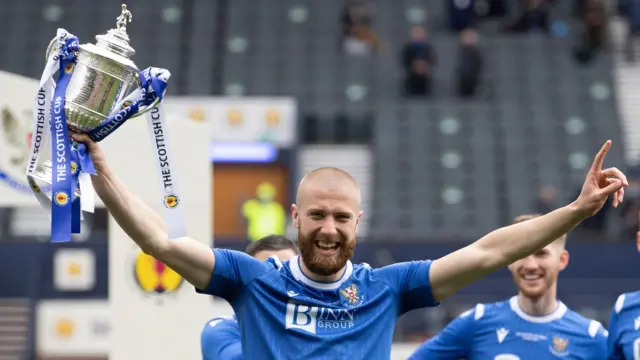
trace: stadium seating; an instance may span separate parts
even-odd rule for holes
[[[129,32],[139,66],[164,66],[173,72],[171,93],[290,96],[297,97],[306,143],[370,143],[374,156],[372,203],[372,235],[384,236],[400,232],[417,237],[463,236],[471,238],[507,222],[513,215],[532,211],[540,187],[551,185],[561,194],[560,202],[568,201],[576,192],[593,153],[605,139],[621,140],[620,126],[609,126],[618,120],[611,76],[612,59],[604,53],[589,67],[578,67],[571,57],[571,39],[533,35],[506,36],[483,24],[481,42],[487,71],[483,98],[461,102],[455,99],[453,77],[457,56],[457,38],[441,28],[446,15],[439,1],[426,6],[418,1],[378,2],[373,27],[387,44],[383,52],[370,57],[352,57],[341,54],[340,6],[329,6],[321,0],[305,1],[288,0],[274,4],[256,4],[248,0],[220,1],[186,1],[166,0],[159,4],[136,3],[129,6],[134,16]],[[59,21],[35,21],[42,16],[28,0],[0,10],[0,19],[5,29],[0,36],[5,51],[0,55],[0,68],[37,78],[44,62],[43,51],[58,26],[64,26],[88,42],[114,25],[120,3],[112,0],[95,5],[69,1],[60,3]],[[406,39],[409,26],[417,20],[426,20],[439,61],[435,73],[435,98],[423,101],[403,99],[400,94],[402,75],[398,55]],[[616,145],[608,158],[613,163],[622,163],[622,150]],[[562,17],[571,10],[564,4],[555,9],[553,16]],[[446,133],[447,126],[459,126],[455,133]],[[25,37],[9,36],[10,32],[31,34]]]

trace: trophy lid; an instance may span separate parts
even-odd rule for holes
[[[129,38],[126,29],[126,25],[131,22],[132,18],[131,12],[127,10],[126,4],[122,4],[122,13],[117,17],[116,29],[110,29],[106,34],[98,35],[96,37],[98,47],[122,56],[128,59],[135,54],[135,50],[129,45]]]

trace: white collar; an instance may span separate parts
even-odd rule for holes
[[[547,323],[559,319],[563,317],[567,311],[567,306],[559,300],[558,302],[558,307],[551,313],[547,315],[541,316],[536,316],[530,315],[524,312],[520,306],[518,299],[518,296],[513,296],[509,301],[511,309],[520,317],[525,320],[530,322],[537,323]]]
[[[305,275],[302,271],[300,267],[299,261],[301,260],[299,255],[289,260],[289,266],[292,273],[295,278],[305,284],[312,287],[322,290],[334,290],[338,288],[348,279],[349,279],[353,271],[353,266],[351,261],[347,261],[345,269],[341,278],[336,281],[327,283],[323,282],[318,282],[311,279]]]

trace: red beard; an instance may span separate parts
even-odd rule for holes
[[[355,244],[355,240],[350,241],[344,233],[338,231],[338,235],[334,237],[323,235],[319,233],[319,229],[313,232],[308,235],[304,235],[301,228],[298,233],[298,243],[302,259],[307,268],[313,273],[322,276],[328,276],[333,275],[343,269],[347,262],[353,255]],[[329,256],[325,256],[319,253],[316,243],[318,241],[339,242],[338,247],[333,255]]]

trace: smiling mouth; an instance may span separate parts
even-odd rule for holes
[[[315,244],[317,248],[321,250],[321,252],[326,253],[332,253],[336,251],[340,245],[340,243],[336,242],[315,241]]]
[[[543,278],[543,276],[539,274],[528,274],[524,275],[521,275],[522,280],[531,281],[539,280]]]

